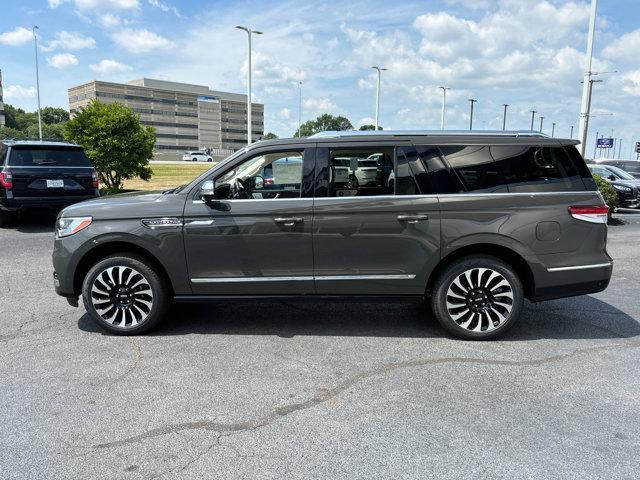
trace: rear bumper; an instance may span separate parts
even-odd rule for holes
[[[531,301],[535,302],[580,295],[600,292],[606,289],[611,279],[613,268],[613,261],[608,261],[603,263],[539,269],[535,276],[535,283],[536,287]]]
[[[25,197],[3,198],[0,199],[0,210],[11,211],[17,211],[22,209],[52,207],[62,207],[87,200],[93,199],[100,196],[97,192],[92,195],[60,196],[34,197]]]

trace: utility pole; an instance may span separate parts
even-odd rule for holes
[[[379,114],[380,96],[381,76],[381,72],[388,69],[378,66],[373,66],[371,67],[377,71],[377,82],[376,99],[375,122],[375,131],[378,131],[379,121]]]
[[[624,139],[620,138],[618,144],[618,152],[617,159],[620,159],[621,152],[623,140]]]
[[[540,116],[540,128],[539,130],[542,134],[543,128],[543,122],[545,117],[544,116]]]
[[[593,159],[591,160],[595,160],[597,151],[598,138],[599,132],[596,132],[596,140],[594,146],[594,152]]]
[[[441,130],[444,130],[445,120],[446,100],[447,89],[448,90],[450,90],[450,87],[440,86],[439,88],[442,90],[443,94],[442,106],[441,117]]]
[[[503,121],[502,130],[505,131],[506,129],[507,107],[508,109],[509,105],[510,104],[503,104],[504,109],[503,114]]]
[[[594,42],[597,7],[597,0],[591,0],[591,7],[588,40],[587,46],[586,63],[584,74],[584,79],[579,128],[581,143],[580,152],[584,157],[588,132],[588,118],[590,114],[589,103],[589,94],[592,71],[593,46]]]
[[[38,115],[38,122],[39,140],[42,141],[43,137],[42,132],[41,109],[40,95],[39,80],[38,53],[37,36],[36,30],[38,30],[38,26],[33,26],[32,31],[34,40],[35,50],[35,59],[36,75],[37,93]]]
[[[571,125],[570,138],[571,139],[573,139],[574,127],[574,125]]]
[[[552,130],[551,137],[554,138],[556,123],[554,123],[556,122],[552,123]]]
[[[470,101],[470,125],[469,130],[473,130],[473,119],[474,109],[474,105],[477,101],[477,99],[476,99],[471,98],[467,100]]]
[[[247,89],[247,142],[249,146],[252,142],[252,51],[252,34],[262,35],[263,32],[252,29],[248,27],[239,25],[235,27],[246,32],[248,36],[248,66]]]
[[[532,113],[531,122],[531,127],[530,129],[533,133],[534,129],[534,124],[535,114],[538,113],[534,110],[530,111]]]

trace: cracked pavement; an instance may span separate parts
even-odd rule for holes
[[[136,479],[265,478],[636,478],[640,451],[640,314],[637,236],[640,232],[640,215],[621,215],[625,224],[610,227],[609,251],[616,261],[610,289],[598,294],[527,305],[520,323],[498,341],[475,343],[448,338],[419,304],[249,302],[177,305],[159,329],[143,337],[111,337],[94,326],[81,309],[74,309],[54,294],[51,279],[52,218],[29,217],[17,227],[0,231],[0,248],[3,253],[0,347],[0,479],[70,479],[83,478]]]

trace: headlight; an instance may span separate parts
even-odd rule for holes
[[[63,217],[58,220],[56,231],[56,236],[60,238],[69,236],[75,234],[91,225],[92,221],[92,217]]]
[[[613,186],[616,190],[627,193],[629,193],[633,190],[629,187],[614,184]]]

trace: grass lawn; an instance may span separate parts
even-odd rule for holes
[[[211,163],[194,163],[186,162],[183,164],[159,164],[151,163],[153,174],[151,180],[147,182],[139,179],[126,180],[124,183],[124,189],[129,190],[162,190],[171,188],[188,183],[200,174],[213,166]]]

